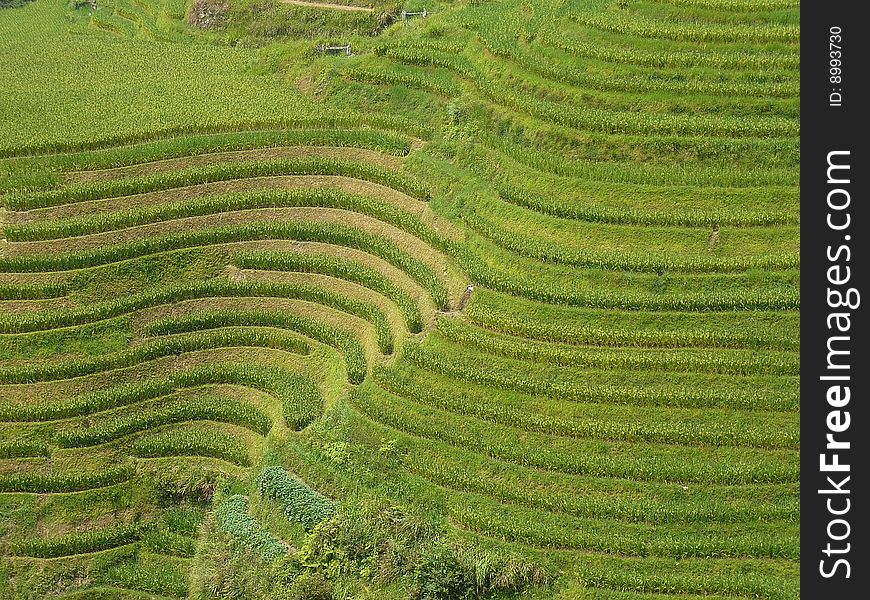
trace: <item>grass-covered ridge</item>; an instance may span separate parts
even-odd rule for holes
[[[0,269],[0,597],[321,600],[701,600],[799,598],[800,4],[793,0],[458,0],[385,2],[381,0],[98,0],[97,4],[40,0],[0,4]]]

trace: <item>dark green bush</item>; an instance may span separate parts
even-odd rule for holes
[[[286,516],[301,523],[308,529],[333,516],[337,503],[313,490],[304,483],[292,476],[280,466],[270,466],[263,470],[258,479],[258,488],[262,496],[278,501],[282,506]]]
[[[0,0],[0,9],[7,8],[18,8],[34,0]]]
[[[289,598],[292,600],[332,600],[333,596],[333,585],[320,573],[303,573],[292,585],[289,591]]]
[[[468,576],[452,550],[446,546],[436,545],[431,548],[423,557],[421,562],[416,568],[414,572],[415,587],[411,595],[412,600],[464,600],[472,597],[471,583]]]
[[[219,505],[215,511],[218,527],[223,531],[238,541],[244,546],[259,552],[266,558],[271,560],[287,554],[287,549],[283,543],[266,529],[254,518],[248,512],[248,498],[241,495],[234,495],[227,498]]]

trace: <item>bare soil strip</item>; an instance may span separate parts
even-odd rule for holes
[[[334,4],[319,2],[314,2],[299,0],[280,0],[281,3],[289,4],[306,7],[329,9],[356,12],[373,12],[374,8],[346,5]]]

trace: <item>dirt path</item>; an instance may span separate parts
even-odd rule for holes
[[[289,4],[306,7],[329,9],[356,12],[373,12],[374,8],[326,3],[324,2],[314,2],[302,0],[280,0],[281,3]]]

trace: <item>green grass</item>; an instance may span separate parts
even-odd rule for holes
[[[426,2],[428,17],[393,21],[399,10],[420,10],[425,4],[337,0],[372,13],[252,0],[235,1],[213,28],[189,23],[190,0],[106,0],[96,9],[42,0],[0,10],[0,229],[0,596],[7,598],[262,598],[654,600],[799,597],[800,383],[800,22],[796,0],[506,0],[498,2]],[[353,56],[323,54],[319,45],[351,43]],[[210,0],[195,10],[224,12],[222,3]]]

